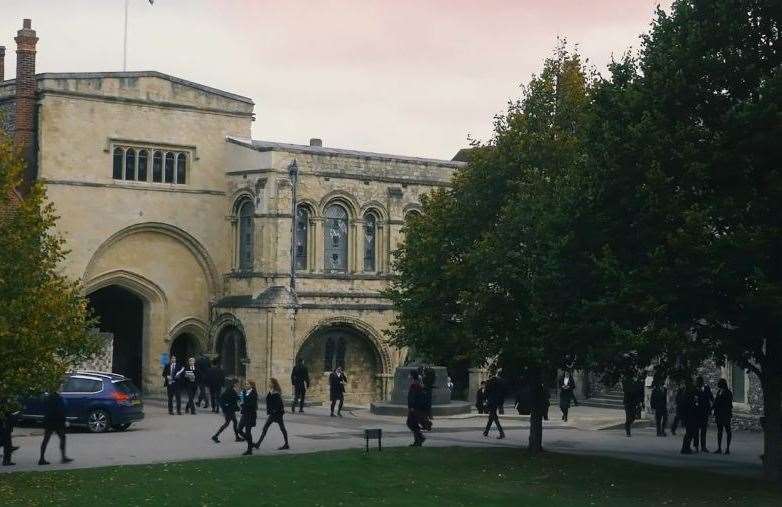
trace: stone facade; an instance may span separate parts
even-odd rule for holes
[[[156,72],[36,74],[35,79],[35,146],[37,174],[61,218],[57,223],[70,251],[64,270],[83,282],[85,295],[98,298],[108,289],[122,289],[140,301],[139,340],[124,346],[140,357],[138,382],[146,393],[162,394],[161,361],[186,338],[188,349],[220,360],[230,375],[255,379],[263,389],[273,375],[286,387],[294,360],[301,356],[309,367],[314,398],[328,397],[327,374],[334,365],[344,364],[348,378],[347,402],[363,403],[387,398],[392,387],[394,368],[405,360],[406,352],[389,346],[383,336],[394,316],[389,302],[381,296],[391,277],[391,253],[401,241],[405,216],[419,210],[422,194],[446,184],[462,163],[328,148],[319,143],[296,145],[251,140],[250,127],[255,118],[253,100]],[[287,170],[294,160],[297,166],[296,201],[304,216],[297,225],[295,289],[290,281],[294,186]],[[0,110],[14,111],[16,80],[0,82]],[[115,333],[114,348],[122,347],[124,330],[100,329]],[[118,321],[117,315],[101,315],[103,322]],[[7,129],[14,129],[13,115],[6,115]]]

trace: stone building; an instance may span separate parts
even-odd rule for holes
[[[463,163],[329,148],[314,138],[307,146],[251,140],[254,104],[251,99],[156,72],[34,73],[37,36],[28,19],[16,38],[18,59],[16,80],[0,78],[0,112],[5,130],[12,132],[28,158],[28,178],[43,181],[60,217],[58,225],[70,251],[64,270],[83,281],[84,290],[101,321],[101,331],[114,333],[113,368],[133,378],[148,393],[162,392],[161,363],[170,352],[182,356],[205,353],[218,359],[228,374],[257,380],[262,388],[272,375],[286,384],[296,357],[304,358],[312,375],[314,397],[327,396],[326,375],[338,364],[345,364],[349,381],[347,400],[360,403],[387,398],[395,367],[405,360],[405,351],[388,346],[383,335],[393,317],[390,303],[380,295],[390,279],[391,252],[400,241],[405,217],[418,211],[423,193],[448,184],[452,174]],[[294,181],[288,171],[294,160],[299,172]]]

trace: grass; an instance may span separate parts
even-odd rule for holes
[[[362,507],[371,505],[518,506],[575,506],[725,505],[782,506],[782,489],[757,480],[729,477],[700,471],[660,467],[620,460],[549,453],[534,457],[515,449],[455,448],[395,448],[369,454],[355,450],[296,455],[219,459],[155,465],[123,466],[67,471],[0,474],[0,506],[53,505],[64,506],[185,505],[189,506],[220,505],[242,506],[273,505],[290,506],[340,505]]]

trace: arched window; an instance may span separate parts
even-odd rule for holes
[[[253,230],[254,206],[251,200],[244,200],[239,208],[239,243],[238,247],[239,253],[239,268],[243,271],[250,271],[253,267]]]
[[[325,267],[326,271],[337,272],[347,272],[348,242],[348,216],[346,210],[340,205],[332,204],[326,209],[325,216],[326,220],[325,227]]]
[[[245,339],[241,331],[233,326],[229,326],[221,332],[217,342],[217,351],[219,355],[220,364],[226,376],[232,378],[245,376],[246,348]]]
[[[421,212],[415,209],[413,209],[408,211],[405,215],[405,220],[414,220],[421,217]]]
[[[135,163],[136,161],[135,150],[132,148],[127,148],[125,155],[125,179],[127,180],[134,181],[136,178],[136,167]]]
[[[372,272],[376,271],[376,247],[377,225],[377,220],[375,215],[372,211],[365,214],[364,235],[364,271],[368,272]]]
[[[122,148],[118,147],[114,149],[113,160],[113,179],[118,180],[123,178],[123,168],[124,152]]]
[[[306,206],[299,205],[297,208],[296,227],[295,250],[295,266],[296,270],[307,270],[307,256],[308,236],[309,230],[308,226],[309,220],[309,211]]]
[[[153,182],[162,182],[163,157],[161,151],[155,151],[153,157],[153,167],[152,176]]]
[[[180,153],[177,155],[176,178],[176,184],[186,184],[186,167],[187,163],[186,158],[187,158],[185,153]]]
[[[147,174],[148,154],[148,150],[140,150],[138,153],[138,169],[137,171],[138,181],[147,181]]]
[[[165,166],[164,181],[167,183],[174,183],[174,154],[168,151],[165,155]]]

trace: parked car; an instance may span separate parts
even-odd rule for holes
[[[144,418],[143,405],[139,389],[126,377],[120,374],[88,371],[77,371],[66,376],[63,382],[61,394],[66,404],[66,421],[72,425],[87,427],[92,433],[101,433],[111,429],[124,432],[134,422]],[[44,416],[44,395],[26,399],[19,417],[23,420],[41,422]]]

